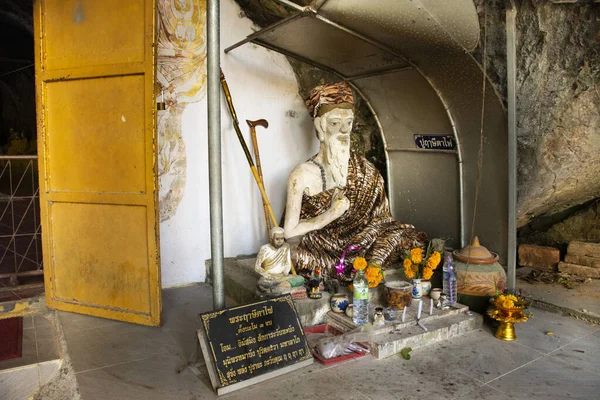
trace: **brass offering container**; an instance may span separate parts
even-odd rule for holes
[[[514,325],[516,323],[526,322],[528,319],[528,315],[522,311],[524,311],[525,307],[505,308],[495,305],[496,309],[491,309],[487,312],[490,317],[500,322],[500,324],[496,332],[495,337],[502,340],[508,341],[512,341],[516,340],[516,335]]]

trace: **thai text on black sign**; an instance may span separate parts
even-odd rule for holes
[[[291,297],[288,295],[255,303],[208,313],[200,314],[201,320],[221,387],[252,378],[261,374],[306,360],[312,357]]]
[[[429,150],[456,150],[455,140],[453,135],[414,135],[415,144],[417,148]]]

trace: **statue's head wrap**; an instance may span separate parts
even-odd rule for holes
[[[326,113],[336,108],[353,109],[354,104],[354,100],[351,87],[347,82],[342,81],[342,82],[331,83],[315,87],[311,92],[309,97],[306,101],[306,104],[313,119]]]

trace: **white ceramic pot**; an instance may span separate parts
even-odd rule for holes
[[[351,304],[349,304],[346,309],[345,312],[346,315],[350,318],[354,317],[353,316],[353,305]]]
[[[418,279],[416,278],[412,280],[413,287],[412,292],[412,298],[415,300],[421,300],[423,293],[423,292],[421,284],[422,283],[422,279]]]
[[[432,300],[437,301],[440,297],[443,290],[440,288],[434,288],[431,290],[429,295]]]
[[[430,292],[432,288],[432,285],[430,281],[428,280],[422,280],[421,283],[422,291],[423,291],[422,295],[429,295]]]
[[[341,314],[345,312],[350,302],[349,300],[349,296],[347,294],[341,293],[337,293],[333,295],[332,295],[330,299],[330,306],[333,312]]]

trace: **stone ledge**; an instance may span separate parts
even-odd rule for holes
[[[599,243],[573,241],[568,244],[567,254],[579,256],[585,256],[589,257],[600,258],[600,243]]]
[[[600,269],[573,264],[563,262],[559,262],[559,272],[575,275],[579,277],[586,278],[593,278],[600,279]]]
[[[224,264],[225,293],[227,297],[232,299],[240,304],[246,304],[256,301],[255,293],[256,285],[260,275],[254,271],[255,258],[243,257],[245,258],[226,258]],[[310,299],[294,300],[301,322],[304,327],[308,327],[324,323],[326,314],[330,311],[329,299],[332,293],[324,292],[322,298],[317,300]],[[383,285],[375,289],[370,289],[369,293],[372,309],[382,301]],[[400,280],[403,275],[401,271],[396,269],[388,269],[386,272],[386,281]],[[347,288],[341,287],[339,291],[351,295]]]
[[[415,324],[418,306],[418,302],[413,302],[407,312],[405,322],[388,323],[383,327],[373,329],[370,333],[368,341],[370,345],[373,356],[379,359],[385,358],[400,352],[405,347],[417,348],[460,335],[472,330],[479,329],[483,323],[482,315],[475,313],[467,316],[468,307],[457,303],[456,308],[442,311],[435,308],[433,314],[429,316],[429,299],[425,297],[421,318],[421,323],[429,330],[425,331]],[[358,327],[350,319],[344,315],[331,312],[327,314],[326,322],[343,332],[348,332]]]
[[[573,264],[595,268],[600,268],[600,258],[591,257],[587,256],[571,255],[567,254],[565,257],[565,262],[568,263]]]

